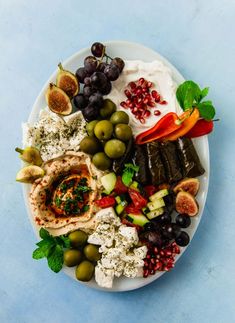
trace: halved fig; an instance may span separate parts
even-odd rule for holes
[[[19,153],[20,153],[20,157],[23,161],[34,165],[41,166],[43,162],[42,158],[41,157],[40,152],[37,148],[33,147],[27,147],[24,149],[18,148],[18,147],[14,150]]]
[[[48,88],[46,92],[46,99],[48,106],[50,109],[52,111],[58,114],[63,115],[69,115],[72,111],[72,105],[69,96],[61,89],[54,84],[52,83],[50,83]]]
[[[16,181],[18,181],[24,183],[33,183],[36,179],[44,176],[45,172],[41,167],[34,165],[30,165],[25,167],[24,167],[17,173],[16,177]]]
[[[59,70],[57,76],[56,83],[57,87],[58,87],[64,91],[70,98],[72,98],[78,94],[79,90],[79,84],[77,79],[75,75],[69,71],[63,69],[63,67],[61,63],[58,64]]]
[[[182,180],[173,188],[174,193],[178,193],[180,191],[184,191],[189,193],[195,197],[199,189],[200,183],[198,179],[196,178],[187,178]]]
[[[176,197],[176,211],[181,214],[186,214],[190,216],[195,216],[198,212],[199,211],[197,202],[194,197],[190,193],[182,191],[179,191]]]

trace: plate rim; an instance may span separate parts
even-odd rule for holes
[[[171,69],[174,78],[174,75],[183,82],[185,79],[175,66],[163,56],[155,50],[151,48],[136,42],[132,42],[125,40],[112,40],[110,41],[102,41],[107,46],[118,45],[122,46],[126,46],[139,47],[152,53],[156,58],[160,60],[167,66]],[[197,230],[203,214],[206,203],[209,185],[210,173],[210,158],[208,136],[204,136],[204,143],[206,150],[206,161],[207,165],[206,174],[206,178],[207,178],[204,192],[204,196],[203,205],[201,206],[200,215],[192,233],[189,245],[181,249],[181,253],[176,258],[176,263],[190,245],[193,238]],[[97,284],[93,286],[88,283],[77,282],[81,284],[91,288],[107,292],[125,292],[135,290],[143,287],[147,285],[160,278],[160,277],[167,272],[161,272],[157,275],[149,276],[147,279],[143,278],[142,282],[135,286],[130,287],[126,289],[121,289],[115,288],[109,289],[101,287]],[[57,72],[57,68],[49,77],[42,87],[33,104],[27,120],[28,123],[32,123],[36,111],[40,111],[43,107],[37,108],[42,96],[44,96],[45,91],[51,79],[55,78]],[[38,230],[36,225],[34,222],[33,217],[29,203],[27,190],[28,184],[23,184],[22,186],[24,202],[26,208],[27,214],[34,232],[37,238],[39,238]],[[65,66],[78,57],[76,56],[81,56],[86,53],[89,47],[85,47],[73,54],[63,61],[63,65]],[[67,273],[65,267],[61,271],[72,278],[74,278],[68,273]]]

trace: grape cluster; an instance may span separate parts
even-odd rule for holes
[[[76,74],[79,83],[84,84],[82,91],[74,98],[74,106],[81,110],[86,121],[91,121],[97,118],[99,114],[99,110],[102,106],[103,102],[103,95],[109,94],[112,88],[112,83],[110,82],[117,80],[124,67],[124,61],[120,58],[117,57],[113,59],[106,54],[105,47],[102,43],[96,42],[91,46],[91,51],[92,55],[88,56],[84,59],[84,66],[77,69]]]
[[[183,228],[187,228],[191,223],[190,217],[186,214],[184,215],[178,214],[174,222],[172,222],[172,217],[167,211],[160,216],[145,225],[145,229],[143,233],[141,238],[144,242],[153,246],[164,248],[168,246],[171,242],[175,241],[178,245],[183,247],[187,245],[190,240],[189,236],[186,232],[181,230]]]

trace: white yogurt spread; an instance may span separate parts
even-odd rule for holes
[[[125,61],[125,66],[120,76],[116,81],[112,82],[112,89],[111,93],[106,96],[110,99],[117,105],[117,109],[125,111],[129,115],[130,119],[130,124],[132,128],[134,136],[144,131],[145,131],[155,125],[159,119],[169,112],[180,112],[180,108],[177,102],[175,92],[176,94],[176,85],[174,81],[173,82],[172,72],[169,67],[165,66],[161,61],[157,60],[150,62],[145,62],[138,60],[131,61]],[[153,83],[153,87],[150,89],[158,91],[162,98],[167,101],[166,105],[157,104],[155,108],[150,109],[151,113],[150,117],[146,118],[146,124],[139,123],[141,122],[135,118],[130,109],[125,109],[120,106],[121,102],[126,100],[127,98],[124,93],[124,91],[129,83],[133,81],[135,82],[142,77]],[[157,116],[153,115],[153,111],[157,109],[161,111],[161,115]]]

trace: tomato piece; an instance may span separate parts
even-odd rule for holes
[[[106,196],[102,198],[96,201],[95,200],[95,204],[101,208],[113,207],[116,203],[116,201],[114,197],[112,196]]]
[[[117,178],[114,190],[116,194],[120,195],[121,194],[127,193],[128,191],[128,187],[124,185],[124,182],[123,184],[121,176],[117,176]]]
[[[142,213],[141,209],[136,208],[134,204],[132,203],[130,204],[127,206],[126,205],[125,212],[128,214],[134,214],[141,215]]]
[[[123,223],[121,224],[124,224],[128,226],[135,227],[138,232],[142,230],[142,227],[138,226],[139,225],[134,224],[126,219],[127,218],[122,218],[121,222]]]
[[[157,188],[153,185],[147,185],[149,186],[145,186],[144,189],[148,197],[149,197],[155,193],[156,191],[157,193]]]
[[[134,205],[137,209],[141,209],[147,205],[147,199],[146,199],[137,191],[133,189],[130,189],[129,187],[128,192],[130,197]]]

